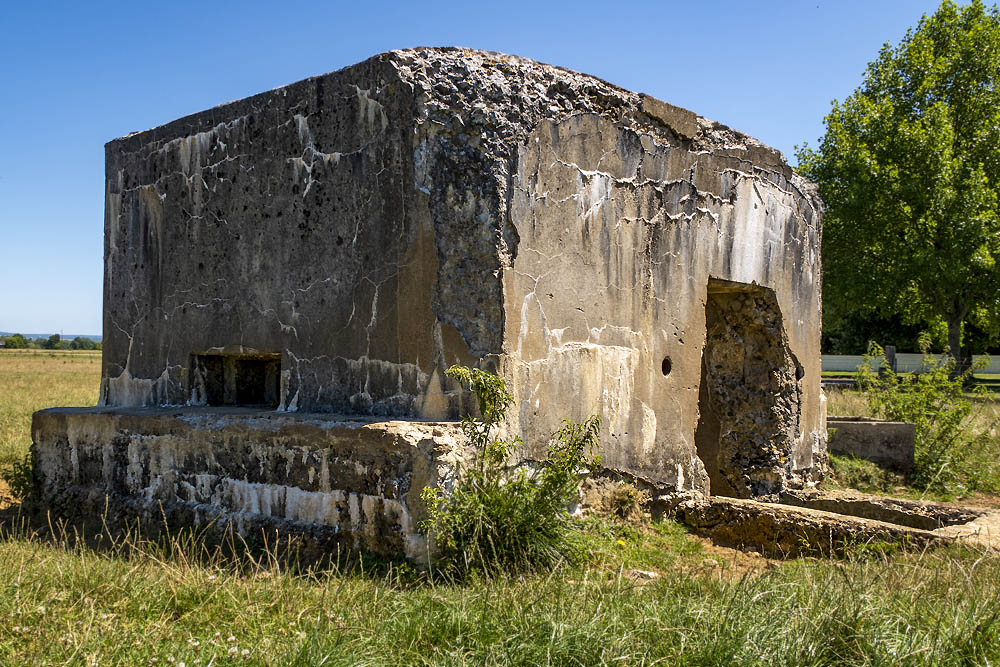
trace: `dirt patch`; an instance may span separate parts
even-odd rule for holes
[[[976,493],[957,501],[950,501],[942,504],[950,505],[958,507],[968,507],[990,509],[1000,509],[1000,497],[981,493]]]
[[[771,570],[780,565],[780,560],[766,557],[757,551],[736,549],[716,544],[708,538],[693,535],[691,538],[701,543],[705,557],[699,570],[707,574],[715,574],[724,578],[740,578],[747,575],[759,575]],[[708,561],[714,561],[714,565]]]
[[[675,565],[666,570],[654,567],[643,568],[639,567],[620,570],[622,576],[640,587],[653,584],[665,576],[672,574],[718,578],[724,580],[735,580],[750,576],[759,576],[781,565],[781,560],[769,558],[756,551],[743,550],[717,545],[708,538],[692,535],[688,538],[698,543],[701,547],[697,552],[683,558]],[[609,573],[617,576],[619,571],[606,568]]]

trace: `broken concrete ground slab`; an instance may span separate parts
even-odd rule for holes
[[[679,499],[670,505],[669,511],[695,531],[724,546],[756,549],[767,555],[780,558],[820,553],[825,554],[841,553],[850,546],[880,542],[918,548],[961,542],[977,548],[1000,550],[1000,511],[852,494],[809,492],[783,493],[782,504],[723,497]]]
[[[461,454],[459,424],[380,420],[323,415],[285,414],[253,409],[204,408],[57,408],[36,412],[32,424],[35,469],[42,500],[65,516],[124,518],[138,517],[142,523],[207,526],[216,531],[231,530],[250,539],[263,533],[303,537],[321,551],[358,548],[389,556],[404,554],[416,560],[426,558],[426,544],[417,528],[425,510],[419,497],[423,488],[449,482]]]
[[[943,527],[966,524],[989,514],[990,510],[979,508],[957,506],[949,504],[869,495],[855,491],[824,491],[804,490],[787,492],[781,495],[781,504],[791,505],[891,523],[926,530],[936,530]]]

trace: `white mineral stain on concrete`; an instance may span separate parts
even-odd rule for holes
[[[314,416],[305,418],[270,414],[218,414],[207,408],[139,409],[125,419],[149,433],[130,432],[119,414],[95,408],[70,410],[59,423],[60,439],[51,440],[43,419],[33,433],[38,446],[38,467],[51,489],[75,489],[85,498],[95,499],[113,490],[124,490],[158,522],[162,508],[185,506],[203,521],[231,525],[244,532],[273,520],[276,526],[320,527],[373,550],[394,539],[411,558],[426,558],[427,546],[406,503],[426,484],[446,483],[455,474],[457,425]],[[241,476],[247,463],[261,479],[277,465],[287,477],[309,482],[311,489],[302,488],[296,483],[255,482]],[[314,428],[328,440],[318,447],[284,444],[301,440],[303,426]],[[387,489],[385,496],[366,489],[339,486],[344,482]],[[337,470],[338,482],[332,482],[332,470]],[[356,456],[364,450],[367,464]],[[419,487],[410,495],[411,482]],[[377,462],[396,459],[391,465]]]

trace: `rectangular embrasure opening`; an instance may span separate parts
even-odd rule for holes
[[[196,403],[212,405],[233,405],[259,407],[277,407],[280,399],[280,353],[258,353],[254,354],[193,354],[192,364],[193,394]]]

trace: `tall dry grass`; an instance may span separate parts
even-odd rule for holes
[[[461,584],[434,584],[405,565],[375,569],[347,566],[303,574],[285,571],[266,558],[237,566],[205,552],[198,540],[178,536],[165,544],[148,543],[133,535],[102,551],[91,550],[56,530],[54,538],[39,539],[16,527],[0,535],[0,660],[3,664],[164,665],[253,664],[264,665],[608,665],[681,664],[704,665],[986,665],[1000,662],[999,559],[956,550],[900,555],[869,548],[853,551],[846,560],[780,562],[757,574],[730,576],[722,565],[704,566],[705,552],[685,548],[692,541],[682,534],[666,539],[654,531],[643,534],[645,559],[633,556],[638,549],[594,534],[592,555],[586,565],[519,577],[475,578]],[[652,578],[633,576],[652,551],[667,559]]]
[[[101,353],[90,351],[4,350],[0,352],[0,466],[24,457],[31,443],[30,426],[32,413],[41,409],[58,406],[87,406],[96,404],[99,392]]]

